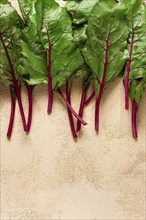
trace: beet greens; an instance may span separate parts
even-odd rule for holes
[[[78,1],[70,0],[69,2],[68,0],[65,6],[72,20],[73,32],[74,38],[77,44],[81,51],[84,48],[85,44],[88,39],[86,32],[88,19],[92,10],[92,9],[94,6],[98,1],[99,0],[92,0],[94,1],[88,0],[84,0]],[[88,88],[93,78],[93,74],[92,74],[90,69],[84,59],[84,63],[76,72],[76,76],[82,78],[83,80],[83,91],[81,97],[79,112],[80,117],[84,116],[83,115],[85,105],[86,101],[87,93]],[[79,132],[81,129],[81,124],[79,120],[77,122],[76,132]]]
[[[124,66],[127,59],[127,52],[125,49],[127,45],[128,28],[127,28],[125,15],[126,7],[121,3],[117,3],[114,1],[109,0],[105,1],[100,1],[94,6],[91,17],[89,18],[87,31],[88,37],[88,41],[83,51],[84,56],[86,61],[90,67],[94,76],[94,80],[96,95],[95,118],[95,129],[98,133],[99,129],[99,115],[100,107],[102,96],[104,91],[111,82],[115,81],[121,72]]]
[[[20,60],[20,69],[24,79],[29,85],[48,84],[48,111],[49,115],[52,111],[53,101],[53,95],[54,91],[58,92],[66,103],[68,107],[73,114],[82,124],[86,125],[86,121],[83,121],[81,117],[77,115],[69,103],[67,99],[61,92],[60,87],[66,84],[73,76],[76,69],[83,63],[83,59],[77,46],[73,38],[72,33],[72,28],[71,21],[65,9],[60,7],[54,0],[48,1],[43,0],[43,1],[38,0],[31,5],[32,9],[29,10],[27,21],[27,25],[22,32],[21,48],[21,52],[22,56]]]
[[[140,1],[132,0],[132,3],[126,0],[124,0],[124,4],[125,3],[127,7],[127,11],[126,13],[127,17],[127,21],[129,29],[128,45],[129,57],[129,58],[126,65],[125,76],[125,107],[128,111],[129,107],[129,95],[132,101],[132,129],[133,137],[136,139],[138,136],[137,132],[136,119],[137,110],[140,103],[145,86],[146,80],[146,26],[146,8],[141,0]]]
[[[36,85],[43,84],[47,84],[47,76],[46,78],[47,70],[47,61],[46,54],[42,45],[40,39],[37,26],[37,19],[35,7],[35,2],[37,1],[31,1],[25,0],[23,1],[19,0],[19,4],[25,25],[22,31],[20,43],[20,50],[19,69],[19,73],[24,81],[27,88],[28,94],[28,101],[29,105],[28,114],[27,127],[28,131],[30,130],[31,126],[32,119],[33,105],[33,90]]]
[[[34,5],[37,0],[18,0],[19,5],[20,9],[23,19],[23,20],[25,24],[25,26],[28,26],[29,20],[29,18],[32,12],[32,10],[34,7]]]
[[[132,114],[131,119],[133,136],[136,140],[138,136],[137,125],[137,114],[144,91],[146,87],[146,7],[142,0],[75,0],[63,0],[67,3],[63,9],[55,0],[18,0],[22,16],[22,19],[7,0],[0,0],[0,85],[4,85],[8,87],[10,91],[11,108],[9,124],[6,136],[10,139],[12,132],[14,122],[16,103],[17,100],[22,120],[24,130],[27,134],[31,128],[33,108],[33,90],[36,85],[47,85],[48,89],[48,98],[47,113],[51,114],[53,107],[54,92],[58,93],[66,105],[68,114],[69,123],[73,138],[77,139],[77,134],[81,129],[81,125],[88,124],[82,119],[85,106],[89,104],[94,97],[96,97],[95,110],[95,130],[99,132],[99,123],[100,107],[103,94],[106,88],[122,74],[124,78],[125,94],[125,109],[129,110],[129,97],[132,102]],[[77,77],[83,78],[82,93],[78,115],[72,107],[71,98],[72,84]],[[21,94],[21,84],[26,86],[28,98],[28,114],[26,120]],[[87,99],[87,91],[92,81],[95,85],[92,93]],[[77,119],[77,123],[75,123],[73,116]],[[66,89],[63,93],[63,85]]]
[[[83,62],[80,52],[76,45],[72,35],[72,25],[68,15],[65,9],[60,7],[54,0],[46,1],[48,0],[38,0],[36,6],[36,10],[39,15],[38,25],[39,24],[38,28],[40,32],[40,37],[45,50],[46,50],[47,56],[48,66],[47,70],[48,78],[48,98],[49,96],[48,105],[48,113],[51,113],[52,109],[53,99],[53,91],[56,90],[63,85],[71,78],[75,71]]]
[[[13,126],[15,110],[15,93],[17,98],[24,129],[27,133],[27,126],[24,112],[23,107],[20,90],[20,84],[21,78],[19,77],[17,68],[20,52],[19,42],[21,35],[21,31],[23,24],[20,17],[19,16],[14,8],[6,0],[2,0],[0,4],[1,11],[0,12],[0,71],[1,81],[5,84],[10,87],[11,99],[11,113],[9,126],[7,134],[8,138],[12,137],[11,136]]]

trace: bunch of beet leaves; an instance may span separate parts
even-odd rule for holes
[[[81,129],[81,124],[86,125],[87,123],[82,119],[85,106],[87,106],[95,96],[95,130],[99,132],[99,120],[100,106],[103,93],[110,83],[116,80],[119,76],[123,76],[125,89],[125,108],[129,109],[129,96],[132,102],[132,132],[135,139],[138,137],[137,131],[136,118],[137,113],[146,85],[146,7],[143,0],[67,0],[64,8],[53,0],[18,0],[22,18],[18,14],[7,0],[0,0],[0,83],[9,87],[11,98],[11,107],[10,120],[7,135],[10,139],[13,127],[15,112],[16,100],[18,103],[25,133],[29,133],[31,127],[33,107],[33,88],[38,85],[43,84],[48,84],[48,100],[47,111],[51,115],[53,104],[53,98],[55,91],[63,99],[67,107],[69,122],[73,138],[77,138],[77,134]],[[83,78],[83,90],[78,114],[75,112],[71,104],[71,93],[72,83],[78,77]],[[21,94],[21,85],[25,85],[28,93],[28,115],[25,114]],[[87,92],[91,83],[95,86],[91,95],[87,98]],[[61,89],[65,85],[65,93]],[[77,119],[76,126],[73,116]]]

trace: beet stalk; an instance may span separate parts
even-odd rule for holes
[[[137,139],[138,138],[137,127],[136,114],[137,116],[137,104],[135,100],[133,100],[132,105],[132,133],[134,138]]]
[[[77,114],[68,101],[60,89],[58,89],[58,91],[60,95],[65,102],[67,106],[75,117],[84,125],[87,125],[87,123]]]
[[[49,47],[48,50],[48,114],[51,114],[52,110],[53,102],[53,93],[52,82],[51,67],[51,51],[52,47],[49,36],[48,34]]]
[[[95,95],[95,91],[93,91],[91,95],[85,100],[85,105],[87,105],[91,102]]]
[[[95,115],[95,129],[98,133],[99,129],[99,117],[100,105],[103,92],[105,84],[105,79],[107,71],[108,62],[109,54],[109,41],[110,33],[108,33],[108,35],[106,39],[105,57],[104,66],[104,68],[102,80],[100,84],[100,88],[98,96],[96,100]]]
[[[16,99],[13,92],[12,88],[10,88],[11,102],[11,109],[10,118],[7,134],[7,138],[10,139],[12,134],[13,127],[15,114],[16,103]]]
[[[73,117],[71,110],[70,111],[69,107],[67,107],[68,115],[70,126],[70,127],[72,134],[73,138],[76,139],[77,138],[77,134],[76,133],[74,124]],[[66,98],[70,105],[71,105],[71,86],[70,89],[67,81],[66,86]]]
[[[79,113],[78,115],[82,118],[85,105],[86,95],[86,91],[84,90],[82,94],[80,106]],[[78,119],[77,123],[76,132],[79,132],[81,129],[81,123]]]
[[[129,108],[129,79],[130,65],[130,59],[127,63],[126,68],[125,83],[125,109],[128,110]]]
[[[20,90],[18,83],[18,80],[16,78],[14,69],[13,64],[10,57],[8,50],[5,44],[1,33],[0,34],[0,39],[2,43],[7,59],[9,63],[10,68],[10,72],[12,76],[12,80],[14,85],[15,90],[18,102],[21,116],[23,124],[24,130],[25,131],[27,132],[27,128],[25,116],[23,107],[22,102]]]
[[[132,55],[133,51],[134,41],[134,28],[132,23],[131,39],[130,45],[130,49],[129,54],[130,58],[127,63],[126,68],[125,83],[125,109],[128,110],[129,108],[129,75],[131,68]]]
[[[32,96],[33,87],[29,85],[27,85],[28,97],[28,105],[29,103],[28,113],[27,128],[27,133],[29,133],[31,127],[32,119],[32,113],[33,109]]]
[[[95,129],[98,133],[99,129],[99,118],[100,106],[102,95],[103,90],[101,87],[100,92],[98,97],[97,97],[95,109]]]

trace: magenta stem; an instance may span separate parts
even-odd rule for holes
[[[130,59],[127,63],[126,68],[125,83],[125,109],[128,110],[129,108],[129,78],[130,66],[130,62],[131,64]]]
[[[107,70],[108,60],[109,43],[109,39],[110,33],[109,33],[106,39],[106,44],[105,55],[104,70],[102,80],[100,84],[100,88],[98,96],[96,101],[95,112],[95,129],[98,133],[99,129],[99,119],[100,105],[103,92],[105,84],[105,79]]]
[[[24,130],[25,131],[27,132],[27,126],[25,116],[23,107],[22,102],[22,100],[19,87],[18,88],[19,90],[16,89],[16,93],[19,107],[20,112],[23,124]]]
[[[14,69],[9,53],[7,47],[6,47],[2,37],[2,34],[0,34],[0,39],[2,43],[3,47],[5,51],[6,56],[8,60],[10,68],[10,70],[12,77],[13,82],[16,93],[17,98],[19,106],[21,116],[23,124],[24,130],[25,131],[27,131],[27,128],[25,116],[23,107],[22,102],[20,90],[17,79],[16,78]]]
[[[12,88],[10,88],[11,100],[11,109],[10,118],[7,134],[7,138],[10,139],[12,134],[13,127],[14,123],[15,112],[16,104],[16,98],[14,96]]]
[[[125,83],[125,109],[128,110],[129,108],[129,75],[131,68],[131,63],[133,50],[134,40],[134,28],[132,23],[131,39],[130,46],[129,57],[130,57],[127,63],[126,68]]]
[[[98,97],[97,96],[95,111],[95,129],[98,133],[99,131],[99,120],[100,106],[102,95],[102,91],[101,91]]]
[[[137,104],[135,100],[133,100],[132,105],[132,132],[134,139],[137,139],[138,138],[137,127],[137,120],[136,122],[137,118],[136,120],[137,110]]]
[[[60,89],[58,89],[58,91],[60,95],[65,102],[67,106],[75,117],[84,125],[87,125],[87,123],[77,114],[68,101]]]
[[[72,113],[68,107],[67,108],[69,121],[70,125],[70,130],[71,128],[72,135],[74,139],[77,139],[77,135],[75,129],[73,118],[73,117]],[[66,85],[66,98],[70,105],[71,105],[71,87],[70,90],[67,82]]]
[[[32,119],[33,105],[32,99],[32,95],[33,87],[29,85],[27,85],[28,97],[28,106],[29,104],[28,113],[27,128],[27,133],[29,133],[31,127]]]
[[[47,29],[48,43],[49,44],[48,51],[48,110],[47,108],[48,114],[51,114],[53,105],[53,95],[52,80],[51,69],[52,65],[51,56],[52,46],[49,35],[48,31]]]
[[[85,100],[85,105],[87,105],[91,102],[95,95],[95,91],[93,91],[91,95],[86,99],[88,100]]]
[[[52,77],[49,70],[50,69],[52,68],[49,66],[48,67],[48,114],[51,114],[52,110],[53,102],[53,94],[52,81]]]
[[[78,115],[82,118],[85,105],[86,95],[86,91],[83,91],[81,99],[79,112]],[[81,129],[81,123],[78,119],[77,123],[76,132],[79,132]]]

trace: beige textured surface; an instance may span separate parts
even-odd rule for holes
[[[2,87],[0,93],[1,133],[1,172],[2,176],[1,181],[1,220],[27,220],[77,219],[81,220],[88,219],[102,219],[145,220],[145,155],[146,133],[146,105],[144,96],[138,115],[138,124],[139,138],[137,142],[133,140],[131,135],[130,112],[124,111],[124,99],[123,82],[119,78],[104,94],[101,106],[100,123],[100,132],[98,136],[94,131],[94,101],[85,111],[85,118],[88,122],[88,126],[84,128],[77,142],[73,142],[70,132],[66,109],[59,97],[55,96],[54,109],[50,117],[46,114],[47,98],[47,87],[37,87],[34,91],[34,112],[31,132],[27,137],[23,132],[22,126],[18,109],[15,120],[15,124],[13,134],[11,141],[7,141],[5,136],[9,117],[10,107],[8,89]],[[79,103],[81,82],[76,82],[73,91],[73,104],[76,110]],[[25,91],[23,91],[25,102],[25,106],[27,109],[27,103]],[[13,0],[14,6],[16,1]]]

